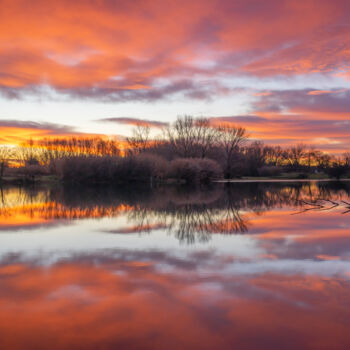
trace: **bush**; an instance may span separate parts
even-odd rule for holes
[[[65,182],[92,183],[108,182],[111,183],[120,183],[136,181],[148,182],[153,179],[157,181],[166,178],[172,178],[189,183],[205,183],[222,178],[223,174],[221,166],[213,160],[204,158],[184,158],[174,160],[170,163],[163,158],[153,154],[143,153],[135,156],[120,157],[108,156],[87,156],[83,155],[71,156],[56,160],[51,166]]]
[[[168,175],[169,178],[173,178],[179,181],[183,181],[187,183],[192,183],[198,181],[198,175],[200,170],[198,165],[195,159],[191,158],[179,158],[172,161],[171,161],[169,170]]]
[[[213,160],[204,158],[203,159],[197,158],[179,158],[172,161],[169,168],[168,177],[176,179],[179,181],[183,181],[187,183],[205,183],[222,178],[223,174],[222,169],[218,163]]]
[[[24,166],[16,169],[17,174],[25,175],[24,176],[26,180],[27,181],[34,181],[37,176],[47,175],[49,173],[47,167],[37,164],[28,164]]]
[[[113,175],[113,180],[118,182],[139,181],[150,181],[151,178],[162,179],[165,175],[167,171],[168,162],[162,158],[162,157],[150,154],[142,154],[135,156],[129,156],[124,158],[120,158],[116,164]]]
[[[161,157],[149,154],[141,154],[137,156],[131,156],[122,158],[110,156],[74,156],[64,158],[56,162],[55,167],[58,173],[65,182],[93,183],[104,182],[116,183],[135,181],[150,181],[151,178],[162,179],[165,175],[167,171],[167,162]]]
[[[197,162],[200,170],[199,175],[199,181],[202,183],[208,183],[212,181],[218,180],[223,178],[223,171],[220,165],[215,161],[211,159],[204,158],[202,159],[198,159]]]
[[[167,172],[168,166],[168,162],[163,158],[159,156],[151,154],[141,154],[137,156],[136,155],[135,159],[137,167],[136,170],[137,170],[135,178],[148,178],[152,177],[160,179],[164,178]]]
[[[59,174],[64,181],[73,182],[79,182],[83,183],[92,182],[103,182],[110,181],[113,171],[117,157],[110,157],[88,156],[73,156],[71,157],[67,157],[60,160],[57,165],[58,170]]]

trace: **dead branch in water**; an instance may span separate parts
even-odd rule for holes
[[[321,199],[323,200],[318,200],[313,203],[310,203],[303,200],[302,200],[298,202],[302,203],[312,207],[310,208],[305,208],[299,212],[293,213],[290,215],[295,215],[303,213],[310,211],[330,211],[335,208],[340,207],[344,207],[348,210],[345,211],[340,214],[345,214],[350,213],[350,203],[347,202],[343,200],[339,201],[342,203],[339,203],[329,199]],[[323,203],[316,203],[320,201],[332,203],[331,204],[331,206],[327,206]]]

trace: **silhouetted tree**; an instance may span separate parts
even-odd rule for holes
[[[302,160],[305,156],[306,152],[306,146],[302,144],[298,144],[298,145],[293,146],[288,149],[287,158],[288,162],[292,169],[297,170],[301,165]]]
[[[206,157],[208,152],[216,140],[216,130],[211,127],[209,119],[201,118],[196,119],[191,116],[186,115],[178,117],[176,121],[165,129],[165,139],[168,140],[174,151],[179,157],[199,157],[203,158]]]
[[[235,126],[228,124],[222,124],[215,127],[216,132],[217,130],[216,139],[216,143],[222,151],[224,160],[225,167],[224,169],[225,177],[228,178],[233,177],[232,168],[235,154],[239,151],[240,147],[244,144],[247,138],[246,131],[243,127]]]
[[[8,165],[9,160],[12,158],[13,154],[13,148],[6,146],[1,146],[0,144],[0,181],[2,180],[4,175],[5,169]]]
[[[150,146],[150,127],[146,125],[138,125],[133,129],[132,134],[133,132],[132,136],[127,138],[128,149],[128,153],[131,154],[138,154],[143,152],[147,150]]]

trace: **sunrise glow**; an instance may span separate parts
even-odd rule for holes
[[[350,83],[349,48],[350,32],[348,24],[349,2],[344,0],[266,1],[160,1],[45,1],[3,0],[0,6],[0,143],[17,143],[25,138],[36,138],[60,135],[89,134],[130,135],[130,127],[140,120],[145,124],[148,120],[155,126],[173,121],[177,115],[185,113],[212,118],[224,118],[247,127],[253,136],[268,143],[293,144],[302,142],[314,145],[325,151],[340,153],[349,148],[350,126]]]

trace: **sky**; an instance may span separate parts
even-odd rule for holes
[[[270,144],[290,145],[300,143],[309,144],[328,152],[339,153],[350,150],[350,2],[346,0],[191,0],[114,0],[32,0],[0,0],[0,143],[16,143],[26,138],[89,134],[128,135],[135,124],[147,122],[157,134],[162,126],[185,114],[210,118],[244,126],[252,138],[260,139]]]

